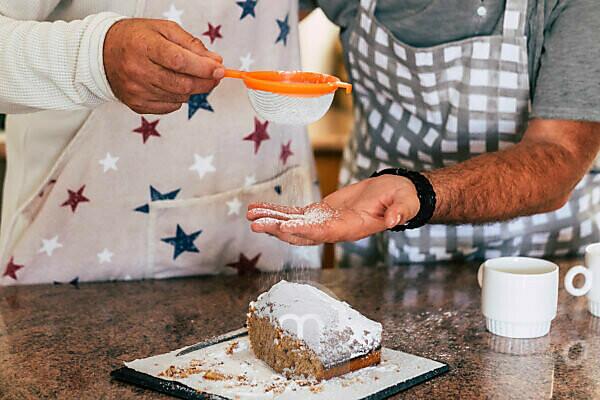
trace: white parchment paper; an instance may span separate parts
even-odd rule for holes
[[[377,366],[365,368],[361,370],[322,382],[288,379],[272,370],[265,364],[254,356],[247,336],[213,345],[179,357],[175,357],[183,348],[168,353],[125,363],[127,367],[160,379],[177,381],[193,389],[231,399],[332,399],[357,400],[375,394],[444,366],[444,364],[432,360],[385,348],[382,351],[382,363]],[[163,374],[171,365],[183,372],[170,377]]]

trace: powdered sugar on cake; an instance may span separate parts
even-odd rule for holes
[[[251,304],[257,316],[267,318],[286,333],[304,342],[308,348],[317,355],[326,368],[369,353],[381,346],[382,325],[367,318],[352,308],[346,303],[335,299],[325,293],[310,285],[289,282],[282,280],[266,292],[259,296],[257,300]]]

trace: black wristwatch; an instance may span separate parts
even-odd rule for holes
[[[425,176],[418,172],[409,170],[402,168],[388,168],[373,173],[370,177],[376,177],[387,174],[401,176],[410,180],[415,187],[420,204],[420,208],[416,216],[405,223],[390,229],[395,232],[419,228],[428,223],[432,217],[434,213],[436,205],[436,194],[430,182]]]

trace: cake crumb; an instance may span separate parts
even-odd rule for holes
[[[164,371],[158,374],[158,376],[162,376],[179,379],[188,377],[188,376],[201,373],[203,371],[199,367],[199,365],[191,365],[187,368],[182,368],[171,365]]]
[[[322,391],[323,390],[323,386],[321,385],[313,385],[310,387],[310,391],[313,393],[318,393]]]
[[[211,370],[204,372],[203,378],[208,380],[219,381],[228,379],[232,378],[229,376],[216,371]]]
[[[173,377],[177,372],[179,370],[174,365],[170,365],[166,370],[159,373],[159,376]]]
[[[273,383],[265,387],[265,393],[267,393],[271,392],[275,394],[280,394],[284,392],[287,386],[286,384],[277,384]]]
[[[237,348],[238,348],[239,344],[239,342],[237,341],[233,341],[228,347],[226,350],[226,354],[228,355],[232,355]]]

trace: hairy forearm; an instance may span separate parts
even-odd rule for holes
[[[571,122],[567,128],[586,131],[564,132],[571,135],[573,140],[567,145],[553,141],[545,132],[537,132],[525,137],[520,143],[506,150],[485,154],[455,165],[426,173],[435,189],[437,197],[437,206],[432,222],[443,223],[483,223],[509,219],[519,216],[551,211],[561,207],[567,200],[574,187],[589,168],[596,155],[600,144],[598,128],[592,124]],[[541,122],[534,130],[545,129],[553,126]]]

